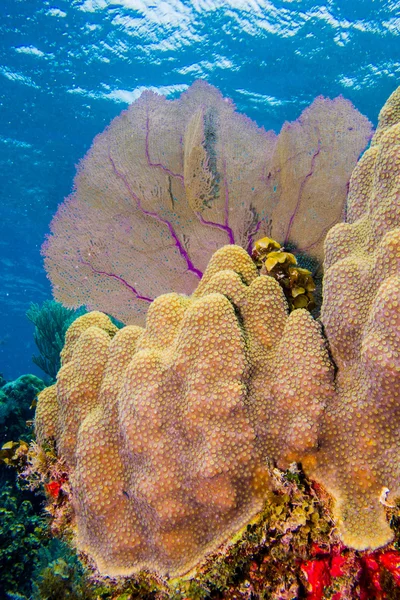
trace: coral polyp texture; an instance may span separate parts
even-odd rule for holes
[[[164,292],[189,293],[194,291],[213,253],[225,244],[236,244],[250,250],[255,239],[267,235],[321,262],[324,237],[328,229],[342,217],[349,178],[359,156],[371,136],[371,124],[342,96],[332,100],[319,97],[292,123],[286,123],[279,135],[261,128],[245,116],[236,112],[233,104],[216,89],[200,80],[178,99],[170,101],[152,92],[146,92],[100,134],[79,166],[74,192],[60,207],[51,225],[52,232],[43,248],[46,268],[52,283],[55,298],[68,307],[84,306],[111,314],[126,324],[144,324],[144,317],[151,301]]]
[[[226,246],[215,253],[196,291],[191,298],[172,293],[156,298],[148,311],[146,329],[130,325],[116,333],[105,314],[94,312],[78,318],[68,330],[63,362],[56,386],[46,390],[39,400],[35,427],[40,442],[56,434],[58,452],[68,461],[77,523],[77,546],[94,558],[100,571],[109,575],[126,574],[145,568],[172,576],[184,573],[261,511],[270,482],[265,460],[266,454],[288,460],[293,452],[300,455],[316,445],[318,417],[322,409],[317,395],[332,383],[333,373],[319,328],[308,312],[301,310],[288,315],[282,288],[270,277],[260,277],[248,253],[238,246]]]
[[[173,292],[161,295],[149,307],[144,328],[133,324],[118,330],[105,314],[95,311],[78,318],[68,330],[57,383],[40,394],[35,419],[39,445],[54,437],[59,456],[66,462],[76,520],[75,534],[77,547],[93,558],[102,575],[128,575],[146,569],[171,578],[189,573],[208,554],[233,537],[262,510],[273,486],[271,464],[286,470],[295,462],[302,463],[306,475],[321,484],[332,496],[335,525],[344,544],[358,550],[380,548],[393,539],[384,511],[400,494],[400,179],[400,87],[382,110],[377,133],[352,174],[347,205],[347,221],[332,227],[325,242],[324,289],[321,324],[303,307],[290,312],[283,288],[267,269],[259,270],[247,251],[238,245],[228,244],[215,251],[191,296]]]
[[[382,546],[392,539],[392,533],[385,519],[383,503],[394,504],[394,498],[400,495],[400,273],[400,87],[389,99],[381,112],[379,125],[370,147],[364,154],[353,173],[348,197],[347,222],[335,226],[327,236],[322,320],[337,371],[335,399],[328,404],[321,434],[323,440],[315,474],[336,499],[335,516],[345,543],[359,549]]]

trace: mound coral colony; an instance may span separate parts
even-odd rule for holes
[[[145,569],[165,578],[194,572],[221,544],[229,542],[264,510],[275,484],[273,473],[300,463],[307,477],[331,498],[332,519],[342,547],[373,550],[389,544],[394,537],[386,513],[400,494],[400,396],[400,89],[393,93],[380,113],[379,125],[367,150],[362,154],[372,135],[370,123],[346,100],[317,98],[295,122],[285,124],[278,136],[257,127],[212,87],[200,81],[174,102],[147,91],[99,136],[79,166],[74,193],[60,206],[42,251],[56,298],[71,308],[84,304],[95,310],[78,318],[69,328],[56,384],[40,392],[36,414],[37,452],[52,443],[65,471],[57,492],[63,489],[73,518],[71,527],[77,548],[92,559],[103,576],[131,575]],[[119,330],[104,312],[127,324]]]

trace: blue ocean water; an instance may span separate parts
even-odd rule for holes
[[[7,379],[13,379],[22,373],[31,372],[43,375],[30,361],[35,350],[32,325],[24,315],[31,302],[41,303],[52,296],[43,267],[39,250],[56,208],[71,191],[76,164],[88,149],[94,136],[103,130],[110,120],[148,87],[171,98],[183,91],[197,78],[203,78],[233,99],[238,108],[261,125],[278,131],[285,120],[293,120],[319,94],[333,98],[341,93],[375,124],[380,107],[399,83],[400,67],[400,0],[195,0],[191,2],[176,0],[0,0],[0,81],[1,112],[0,131],[1,201],[0,237],[0,370]]]

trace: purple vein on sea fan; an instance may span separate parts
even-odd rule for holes
[[[236,111],[233,103],[223,98],[219,91],[203,81],[198,81],[178,99],[170,101],[148,90],[94,139],[92,147],[79,165],[73,192],[59,208],[51,224],[51,232],[42,247],[46,268],[56,299],[68,306],[86,305],[112,315],[125,323],[143,324],[150,300],[166,292],[192,294],[211,256],[222,245],[235,243],[249,250],[255,238],[267,235],[300,250],[306,249],[318,261],[322,262],[325,231],[342,217],[350,174],[371,133],[370,123],[344,98],[330,100],[320,97],[293,123],[284,125],[279,135],[266,131]]]

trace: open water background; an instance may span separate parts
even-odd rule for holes
[[[268,129],[279,131],[284,121],[295,119],[318,94],[333,98],[341,93],[375,124],[381,106],[400,82],[400,0],[252,0],[195,0],[191,2],[176,0],[0,0],[0,217],[0,371],[8,380],[28,372],[44,375],[30,362],[35,349],[32,325],[24,315],[31,302],[41,303],[52,295],[43,269],[40,248],[55,209],[71,191],[76,164],[90,146],[92,138],[147,87],[171,97],[183,91],[197,78],[204,78],[234,100],[238,109]]]

